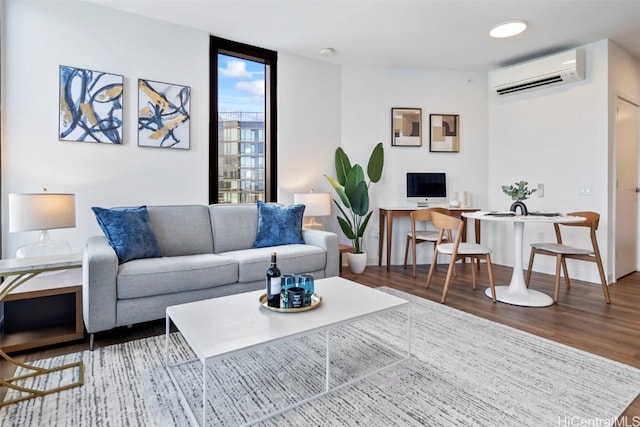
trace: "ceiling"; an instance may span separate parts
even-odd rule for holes
[[[84,0],[113,8],[205,31],[217,36],[278,51],[286,52],[338,64],[384,67],[486,71],[603,39],[610,39],[634,56],[640,59],[640,0],[513,0],[509,1],[459,0],[252,0]],[[488,34],[490,26],[509,19],[524,19],[530,26],[523,34],[507,39],[492,39]],[[336,55],[328,58],[320,56],[319,50],[326,47],[335,48]]]

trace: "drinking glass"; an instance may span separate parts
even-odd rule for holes
[[[312,295],[314,294],[314,279],[313,275],[309,273],[300,274],[298,278],[298,286],[305,289],[305,297],[304,306],[311,306]]]
[[[293,287],[296,287],[296,276],[292,274],[285,274],[281,276],[281,308],[290,308],[288,305],[288,290]]]

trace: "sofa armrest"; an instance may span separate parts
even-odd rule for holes
[[[302,235],[305,244],[313,245],[321,248],[326,251],[325,277],[339,276],[339,253],[338,236],[334,233],[321,230],[303,228]]]
[[[85,248],[83,258],[83,310],[84,322],[88,333],[94,333],[116,327],[116,280],[119,266],[117,255],[104,236],[95,236],[88,239]]]

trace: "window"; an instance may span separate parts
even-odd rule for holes
[[[276,52],[211,36],[210,67],[210,112],[209,203],[251,203],[257,201],[276,201],[277,187],[276,97]]]

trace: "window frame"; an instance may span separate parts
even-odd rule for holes
[[[265,186],[265,202],[277,202],[277,196],[277,61],[277,52],[266,49],[212,36],[210,36],[210,82],[209,89],[210,93],[209,100],[210,104],[209,133],[209,204],[217,204],[219,191],[218,176],[219,141],[218,128],[218,54],[228,55],[265,64]]]

